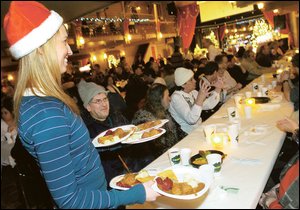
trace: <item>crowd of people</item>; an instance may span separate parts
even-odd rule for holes
[[[159,196],[151,187],[152,181],[137,185],[126,192],[108,188],[108,184],[113,177],[126,173],[118,157],[120,154],[132,171],[138,171],[142,169],[190,133],[214,113],[232,96],[254,79],[265,73],[274,72],[273,62],[284,55],[277,42],[261,45],[256,55],[252,50],[241,47],[235,54],[227,53],[213,46],[211,40],[203,39],[203,44],[208,50],[208,54],[204,57],[185,58],[177,47],[166,63],[162,60],[155,60],[152,56],[146,64],[139,53],[132,65],[128,64],[126,57],[121,57],[119,65],[110,69],[104,69],[98,64],[94,64],[90,73],[79,73],[67,59],[72,53],[67,41],[67,33],[60,15],[36,2],[12,2],[4,23],[6,35],[12,48],[17,48],[11,53],[15,58],[20,59],[19,80],[14,90],[14,106],[11,94],[2,91],[1,102],[1,151],[4,144],[12,147],[16,138],[17,132],[24,147],[36,159],[53,199],[59,208],[108,208],[154,200]],[[154,141],[133,145],[118,144],[103,148],[95,148],[92,143],[92,139],[105,130],[123,125],[132,124],[137,125],[154,119],[169,119],[165,126],[166,133]],[[289,73],[283,72],[276,88],[277,91],[282,91],[287,100],[294,103],[295,111],[299,111],[299,54],[295,54],[292,59],[293,67]],[[43,14],[20,20],[28,23],[28,31],[34,29],[46,38],[36,41],[29,32],[28,35],[31,42],[23,43],[22,48],[18,48],[17,44],[11,40],[17,37],[18,41],[24,41],[24,35],[19,28],[8,30],[15,20],[15,10],[20,11],[25,17],[29,13],[25,9]],[[30,23],[35,18],[52,26],[48,32],[42,32],[42,27]],[[293,132],[295,137],[299,135],[298,127],[294,125],[293,130],[285,128],[283,122],[278,122],[279,128],[287,132]],[[5,160],[1,153],[1,165],[15,165],[13,158],[8,154]],[[285,206],[280,200],[284,195],[286,188],[279,192],[279,198],[272,197],[272,202],[276,199],[278,205]],[[270,206],[267,193],[261,200],[263,207]],[[299,163],[298,156],[293,156],[291,166]],[[288,169],[284,168],[283,174],[288,174]]]

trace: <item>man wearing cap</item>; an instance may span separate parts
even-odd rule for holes
[[[201,115],[202,110],[206,110],[216,106],[219,101],[219,94],[213,92],[209,93],[210,85],[206,83],[200,83],[200,91],[195,90],[196,86],[196,82],[194,79],[194,74],[192,70],[180,67],[176,69],[174,74],[175,78],[175,83],[178,88],[172,95],[169,110],[172,116],[175,120],[181,127],[183,131],[189,134],[194,129],[202,122]],[[215,94],[212,96],[216,98],[212,105],[212,101],[205,99],[211,94]]]
[[[78,91],[83,103],[85,110],[82,110],[81,115],[88,129],[90,134],[91,140],[95,138],[97,135],[106,130],[116,127],[129,124],[129,121],[120,113],[116,111],[110,111],[110,106],[107,94],[109,93],[105,89],[105,88],[92,82],[87,82],[82,79],[78,85]],[[108,183],[114,177],[121,174],[125,173],[124,169],[118,158],[118,153],[125,159],[130,167],[131,162],[123,150],[129,146],[125,145],[118,144],[108,147],[98,148],[99,156],[100,154],[102,164],[104,168],[106,179]]]

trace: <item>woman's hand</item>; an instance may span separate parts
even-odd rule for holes
[[[202,106],[204,101],[209,94],[210,86],[208,83],[204,82],[200,82],[199,87],[200,85],[200,89],[196,100],[196,104],[200,106]]]
[[[294,121],[289,118],[287,118],[277,121],[277,126],[280,130],[285,132],[289,132],[293,133],[298,127],[299,129],[299,125],[298,123]]]
[[[144,189],[145,187],[146,197],[146,201],[155,201],[157,197],[161,196],[160,194],[156,192],[152,189],[152,185],[154,184],[154,181],[149,181],[144,183],[143,182]]]

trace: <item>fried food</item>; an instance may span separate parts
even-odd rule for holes
[[[127,131],[125,131],[121,128],[117,128],[117,129],[113,131],[109,129],[105,134],[104,136],[98,138],[98,142],[102,144],[107,144],[111,142],[117,141],[122,138],[129,134],[131,130]]]
[[[156,180],[157,184],[159,189],[165,192],[176,195],[188,195],[196,193],[202,190],[205,186],[205,184],[203,183],[198,183],[196,187],[193,188],[188,182],[175,182],[167,177],[168,178],[163,179],[160,177],[159,176]]]
[[[113,135],[108,135],[100,137],[99,136],[98,141],[99,143],[104,144],[108,143],[112,141],[113,141],[114,137]]]
[[[119,181],[116,184],[116,185],[121,187],[130,188],[135,185],[140,183],[139,181],[135,179],[135,176],[138,174],[134,173],[127,173],[129,174],[125,174],[123,178]]]
[[[203,157],[202,157],[195,159],[193,162],[193,164],[200,165],[207,164],[207,159]]]
[[[162,131],[161,130],[155,129],[151,129],[151,130],[147,132],[147,131],[144,132],[142,136],[142,138],[148,138],[158,134]]]
[[[158,125],[161,124],[161,120],[153,120],[155,121],[151,121],[143,123],[137,126],[139,132],[140,131],[145,130],[147,129]]]
[[[202,190],[205,186],[205,184],[197,181],[188,174],[185,175],[184,180],[183,182],[178,182],[177,178],[173,171],[171,170],[168,170],[161,172],[158,174],[158,178],[156,178],[157,185],[159,189],[165,192],[176,195],[188,195],[196,193]]]

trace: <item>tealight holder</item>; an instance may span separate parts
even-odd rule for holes
[[[249,98],[245,99],[245,104],[248,106],[254,106],[255,104],[255,99],[253,98]]]
[[[212,146],[216,149],[223,149],[224,145],[224,134],[217,133],[213,133],[211,136],[211,142]]]

